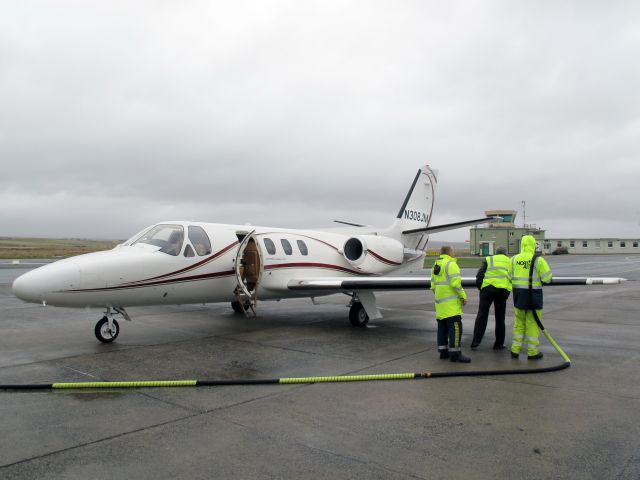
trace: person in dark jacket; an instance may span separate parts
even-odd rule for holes
[[[506,247],[498,246],[495,255],[486,257],[485,261],[477,272],[476,279],[476,284],[480,291],[480,298],[479,307],[474,326],[474,334],[471,346],[474,350],[478,348],[483,338],[486,329],[490,307],[494,304],[495,324],[495,341],[493,346],[494,350],[504,349],[505,331],[505,321],[506,303],[511,291],[512,263],[510,258],[506,256]]]

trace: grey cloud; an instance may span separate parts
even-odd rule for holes
[[[322,225],[336,217],[383,225],[395,213],[417,168],[427,162],[441,171],[435,220],[439,223],[473,217],[488,208],[519,208],[520,200],[528,200],[528,216],[553,232],[571,228],[611,235],[638,235],[637,181],[640,171],[636,158],[640,145],[640,106],[636,88],[640,83],[638,5],[620,1],[615,9],[598,2],[456,2],[268,2],[191,2],[187,4],[131,2],[104,4],[12,4],[0,19],[0,152],[3,174],[0,178],[1,234],[39,231],[44,235],[127,236],[148,223],[176,216],[210,221],[268,223],[286,226]],[[446,235],[464,238],[466,230]]]

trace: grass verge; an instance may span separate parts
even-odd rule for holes
[[[70,239],[17,238],[11,237],[0,237],[0,259],[24,259],[64,257],[68,257],[92,252],[112,249],[122,241],[100,240]]]
[[[458,257],[457,260],[458,266],[461,268],[479,268],[484,260],[484,257]],[[431,268],[438,257],[425,257],[424,268]]]

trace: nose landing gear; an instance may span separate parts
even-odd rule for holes
[[[109,319],[106,315],[96,323],[94,330],[95,335],[98,340],[103,343],[111,343],[118,336],[119,332],[119,326],[118,322],[114,319],[109,320]]]
[[[96,324],[94,330],[94,334],[99,341],[103,343],[111,343],[117,338],[120,329],[117,321],[113,317],[116,315],[121,315],[127,322],[132,320],[124,309],[125,308],[113,307],[107,307],[105,314]]]

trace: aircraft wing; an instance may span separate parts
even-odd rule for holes
[[[296,279],[289,281],[287,286],[289,290],[309,294],[318,293],[371,291],[394,291],[425,290],[430,288],[431,284],[430,278],[426,277],[355,277],[328,277],[322,278]],[[607,277],[554,277],[548,286],[589,285],[607,285],[618,284],[627,280],[623,278]],[[462,277],[462,287],[476,287],[475,277]]]

